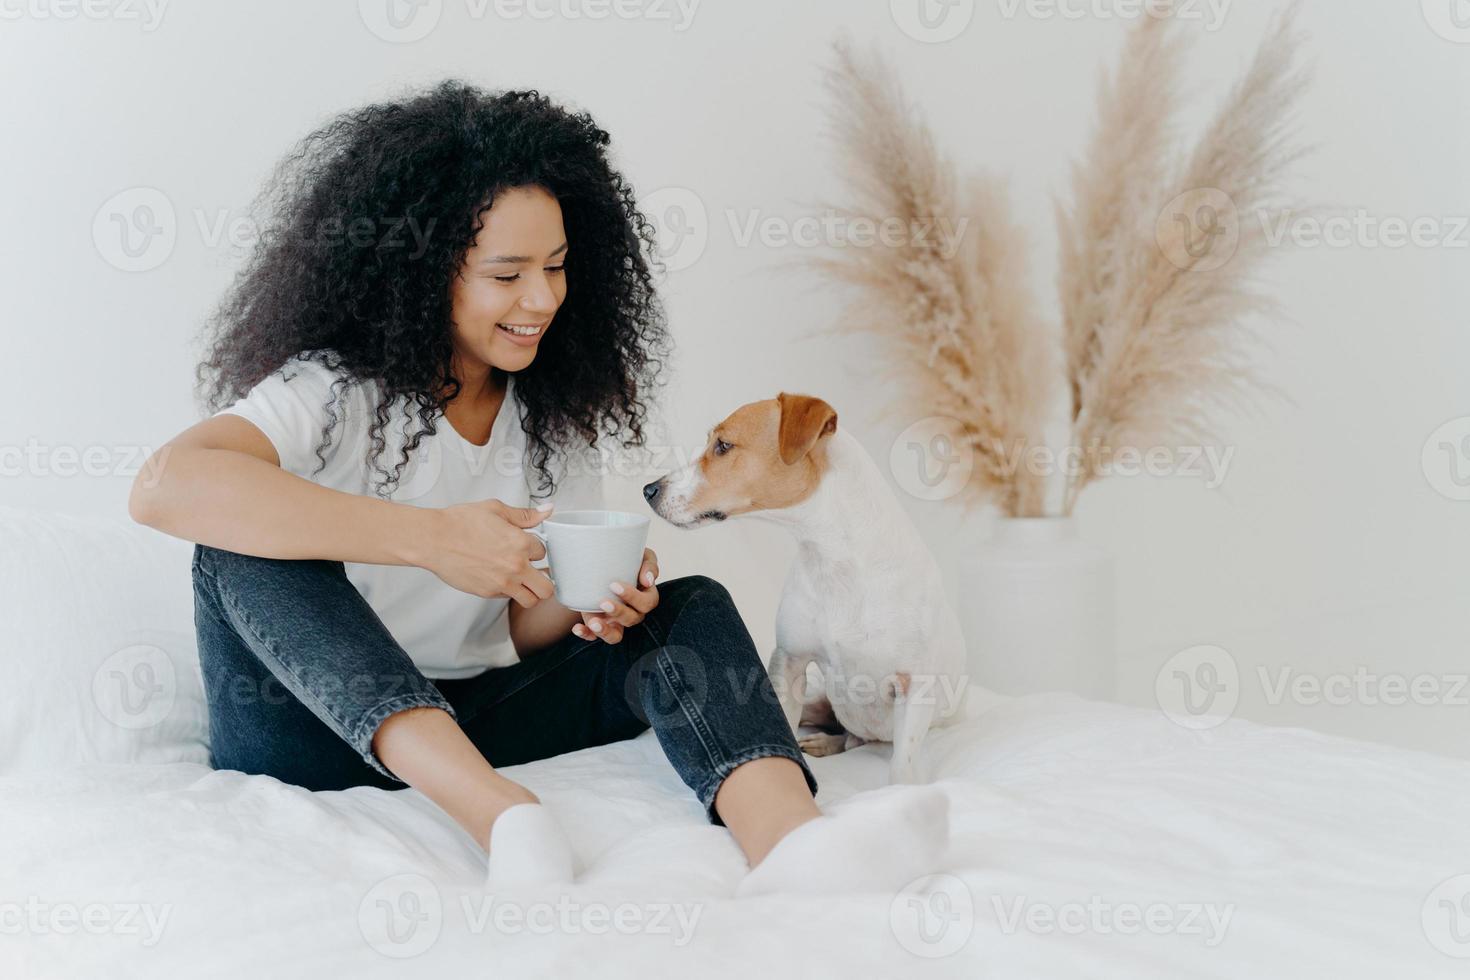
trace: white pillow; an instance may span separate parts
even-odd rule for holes
[[[102,520],[0,506],[0,740],[0,774],[53,769],[83,763],[208,763],[207,718],[194,634],[190,544],[120,518]]]

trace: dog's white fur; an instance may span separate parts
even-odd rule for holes
[[[798,542],[797,556],[785,582],[776,624],[777,647],[768,668],[787,719],[805,751],[816,756],[842,751],[871,740],[893,742],[890,777],[893,782],[919,782],[919,750],[929,729],[958,718],[965,689],[965,645],[957,619],[946,597],[938,565],[866,450],[841,426],[823,439],[827,459],[820,480],[808,497],[789,507],[750,511],[748,515],[787,526]],[[691,465],[664,478],[655,510],[672,523],[689,528],[705,521],[688,507],[705,481],[697,458]],[[846,733],[799,736],[800,721],[824,715],[824,700]],[[820,671],[820,691],[809,691],[809,664]]]

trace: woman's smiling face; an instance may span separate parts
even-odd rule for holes
[[[498,194],[492,207],[481,216],[483,224],[452,287],[453,342],[459,358],[514,373],[529,366],[567,293],[564,267],[568,248],[559,202],[545,189],[534,186],[509,189]]]

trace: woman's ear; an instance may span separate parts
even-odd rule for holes
[[[831,434],[836,431],[837,417],[835,410],[823,400],[810,396],[784,393],[777,395],[780,407],[779,444],[779,455],[784,464],[791,465],[809,453],[821,437]]]

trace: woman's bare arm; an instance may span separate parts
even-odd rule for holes
[[[157,450],[132,484],[128,511],[134,520],[171,535],[225,550],[261,557],[291,559],[322,559],[393,565],[421,565],[436,530],[434,523],[439,511],[333,490],[281,469],[274,446],[258,428],[242,417],[225,414],[202,420]]]
[[[184,539],[243,554],[279,559],[324,559],[368,564],[413,565],[425,568],[456,589],[480,597],[508,596],[521,606],[533,606],[553,593],[548,575],[530,563],[546,556],[543,544],[524,530],[540,523],[547,514],[530,508],[514,507],[494,499],[467,502],[440,508],[423,508],[330,489],[281,469],[274,447],[261,431],[242,417],[225,414],[201,421],[159,449],[134,481],[129,503],[129,514],[139,522]]]
[[[568,635],[574,625],[582,621],[582,613],[567,609],[553,597],[542,600],[533,607],[525,608],[512,604],[508,610],[510,639],[520,659],[524,660],[535,655]]]

